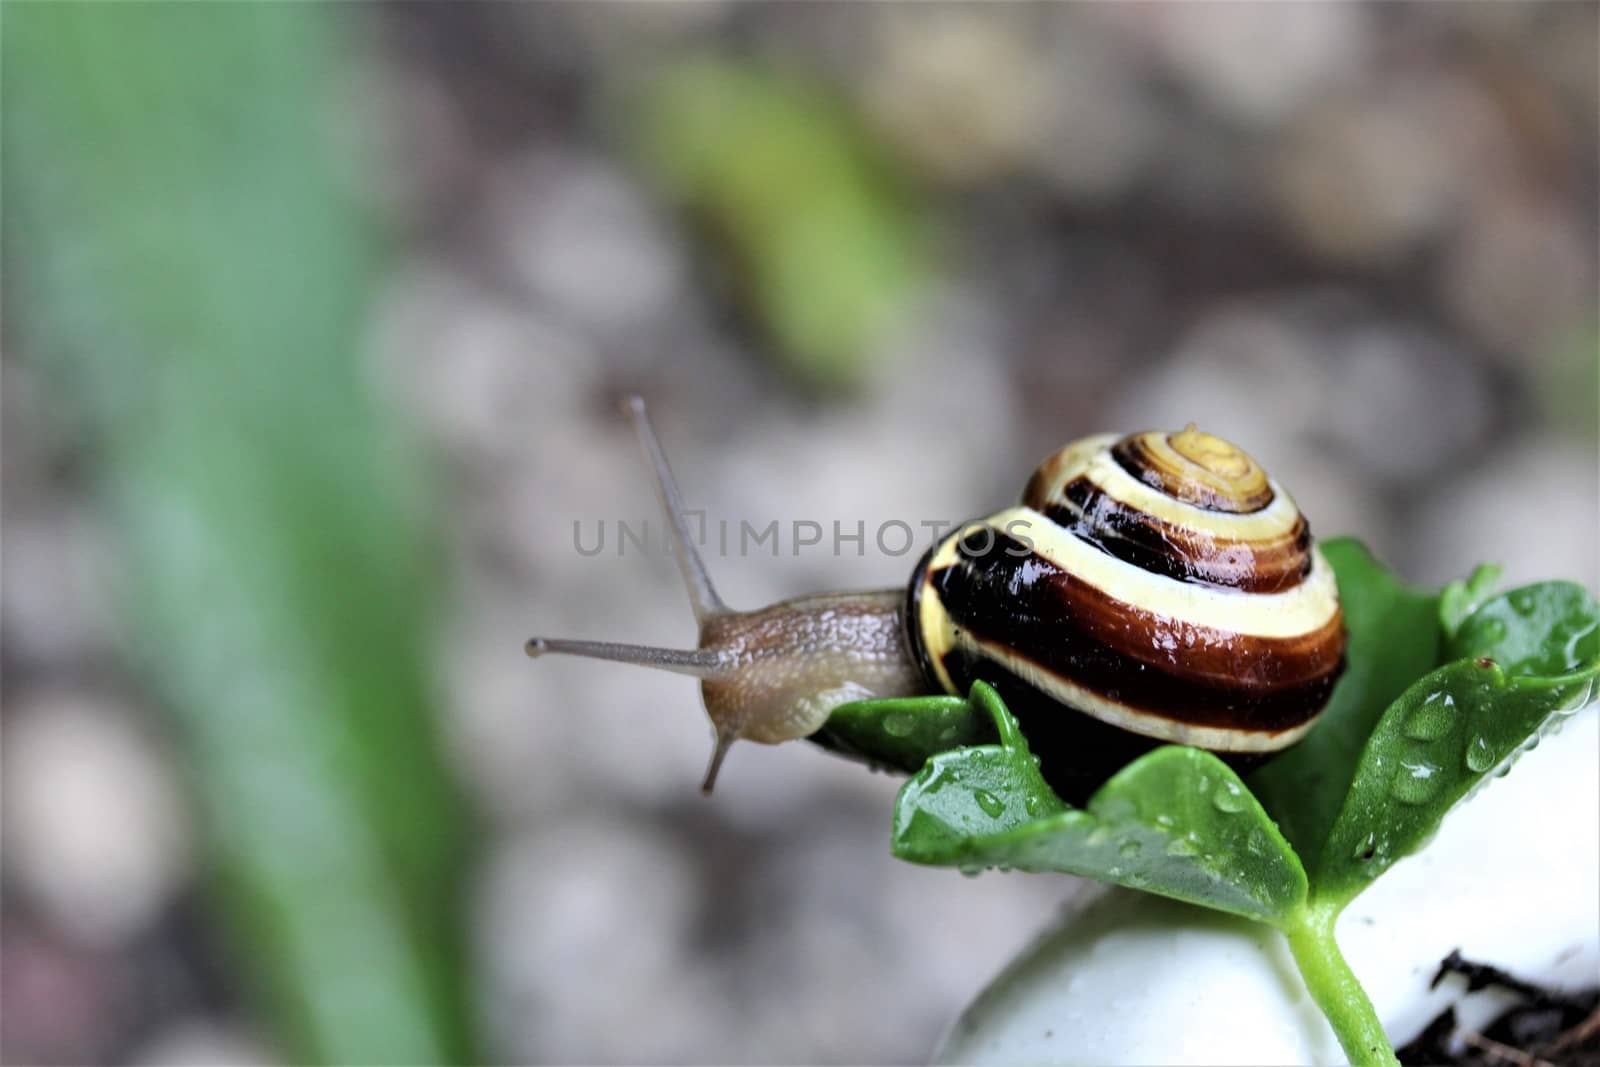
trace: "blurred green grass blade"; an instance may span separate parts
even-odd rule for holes
[[[215,880],[243,961],[293,1061],[397,1063],[472,1060],[459,891],[470,829],[437,747],[424,662],[435,605],[415,464],[374,398],[358,352],[379,249],[336,176],[338,94],[354,68],[346,5],[25,5],[4,9],[4,252],[9,324],[94,431],[97,476],[126,560],[126,612],[139,664],[180,725],[207,822]]]
[[[767,333],[782,367],[801,384],[818,390],[849,389],[866,377],[876,349],[904,323],[931,271],[931,243],[914,196],[851,111],[817,85],[763,66],[710,57],[674,63],[629,99],[630,132],[646,164],[664,190],[692,214],[735,280],[734,290]]]

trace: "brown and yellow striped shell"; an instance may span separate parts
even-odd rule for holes
[[[994,684],[1016,714],[1057,791],[1079,802],[1112,772],[1159,743],[1179,743],[1209,749],[1242,768],[1294,743],[1313,727],[1343,667],[1345,635],[1334,578],[1294,501],[1242,449],[1191,427],[1181,432],[1094,436],[1067,445],[1037,468],[1018,506],[965,526],[933,547],[914,573],[908,593],[906,628],[914,656],[933,686],[961,694],[978,678]]]

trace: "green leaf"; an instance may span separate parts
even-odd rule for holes
[[[737,283],[734,293],[772,339],[771,350],[799,383],[818,389],[845,389],[860,382],[876,349],[904,322],[929,272],[930,248],[916,198],[848,104],[818,84],[767,66],[709,57],[675,62],[628,100],[632,130],[646,166],[699,223]]]
[[[1600,626],[1591,595],[1582,587],[1572,582],[1548,582],[1522,587],[1487,601],[1462,623],[1447,644],[1448,659],[1492,658],[1512,676],[1553,676],[1583,669],[1600,657]]]
[[[1322,542],[1319,547],[1335,570],[1349,639],[1345,671],[1316,727],[1297,745],[1250,775],[1249,783],[1305,862],[1313,866],[1348,790],[1364,745],[1383,712],[1413,681],[1440,663],[1439,597],[1414,590],[1399,581],[1356,540],[1341,538]]]
[[[438,740],[428,659],[440,607],[416,459],[377,397],[363,341],[381,268],[380,243],[351,194],[360,185],[359,138],[334,133],[361,62],[350,33],[355,13],[335,5],[34,5],[5,10],[4,231],[8,320],[56,401],[86,422],[84,458],[121,557],[130,652],[151,704],[169,714],[207,835],[203,866],[246,994],[290,1062],[465,1063],[475,1060],[462,898],[473,833]]]
[[[1002,743],[938,754],[901,790],[894,809],[893,850],[898,857],[917,863],[955,866],[971,872],[986,867],[1062,872],[1116,883],[1228,912],[1276,923],[1286,922],[1306,900],[1307,882],[1301,864],[1256,799],[1231,770],[1212,754],[1173,745],[1155,750],[1123,769],[1091,797],[1086,811],[1069,808],[1048,787],[1013,718],[990,687],[977,682],[970,699],[994,718]]]
[[[1565,717],[1593,699],[1600,680],[1600,608],[1585,590],[1569,583],[1549,583],[1521,588],[1488,601],[1462,622],[1449,651],[1474,657],[1444,666],[1416,682],[1385,712],[1365,748],[1313,878],[1316,896],[1340,904],[1348,902],[1393,863],[1425,844],[1449,810],[1494,771],[1506,772],[1510,761],[1559,726]]]
[[[1476,610],[1492,595],[1502,571],[1498,565],[1481,564],[1468,579],[1453,581],[1445,587],[1440,596],[1440,622],[1447,637],[1455,635],[1463,621]]]
[[[950,749],[993,742],[996,736],[992,718],[965,698],[943,695],[849,702],[834,709],[824,726],[808,739],[841,755],[860,759],[876,766],[911,773],[922,767],[930,757]]]

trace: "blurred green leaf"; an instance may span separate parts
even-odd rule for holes
[[[703,224],[717,249],[727,257],[736,287],[773,341],[787,371],[816,389],[848,387],[860,379],[875,348],[903,318],[928,269],[928,246],[908,190],[895,177],[851,112],[819,88],[769,69],[711,58],[677,64],[644,87],[630,116],[643,157],[665,189]]]
[[[1600,412],[1594,399],[1600,394],[1600,323],[1591,318],[1580,326],[1573,328],[1546,352],[1531,361],[1546,426],[1578,436],[1583,441],[1594,442],[1600,434]]]
[[[436,609],[415,461],[381,411],[358,354],[379,250],[338,178],[342,83],[356,64],[347,26],[358,9],[340,5],[22,5],[5,9],[4,179],[9,198],[4,244],[10,318],[62,395],[83,406],[95,431],[96,475],[125,558],[127,619],[137,661],[180,724],[209,829],[216,883],[250,976],[273,1014],[290,1059],[352,1063],[472,1060],[459,892],[470,828],[437,746],[424,662]]]

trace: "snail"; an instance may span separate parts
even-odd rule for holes
[[[1078,803],[1116,770],[1149,749],[1172,742],[1207,749],[1241,770],[1295,743],[1313,727],[1344,665],[1345,633],[1334,576],[1293,499],[1236,445],[1196,429],[1085,437],[1048,456],[1027,481],[1020,505],[959,527],[932,546],[917,565],[906,589],[809,595],[750,612],[731,611],[719,598],[690,536],[679,491],[641,399],[624,403],[651,466],[701,635],[694,651],[539,637],[526,642],[527,655],[571,654],[660,668],[698,677],[716,739],[701,790],[710,794],[729,747],[739,739],[772,743],[818,735],[834,710],[845,704],[940,693],[961,696],[978,679],[993,685],[1021,724],[1045,776],[1065,799]]]

